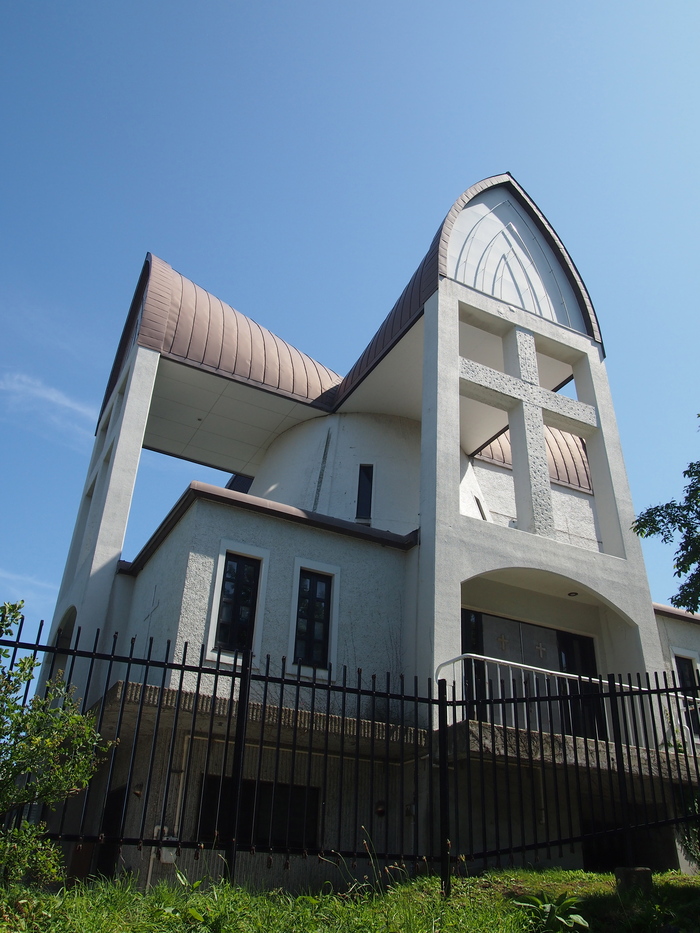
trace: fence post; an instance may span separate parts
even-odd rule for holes
[[[620,809],[623,828],[623,839],[624,843],[626,867],[632,867],[634,862],[633,852],[629,827],[629,814],[626,777],[625,772],[620,713],[618,703],[623,701],[625,695],[621,692],[618,693],[614,675],[609,673],[608,682],[613,733],[620,800]]]
[[[228,879],[230,883],[234,883],[238,841],[240,806],[244,757],[249,702],[252,655],[251,649],[242,649],[240,653],[240,665],[239,669],[240,677],[239,692],[236,710],[236,723],[232,761],[232,798],[234,811],[233,837],[226,860],[228,868]],[[216,697],[212,697],[212,703],[216,703]],[[229,715],[234,711],[232,706]]]
[[[447,684],[446,680],[440,679],[438,683],[438,744],[439,766],[439,792],[441,883],[442,894],[446,898],[450,896],[451,890],[450,853],[450,811],[449,788],[448,753]]]

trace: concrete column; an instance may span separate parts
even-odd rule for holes
[[[421,440],[420,516],[420,552],[418,564],[417,609],[414,644],[414,665],[421,678],[432,676],[435,668],[435,644],[439,639],[441,660],[460,652],[460,587],[458,563],[450,555],[455,542],[453,524],[459,513],[460,451],[459,436],[459,321],[457,303],[436,293],[426,303],[424,317],[423,394]]]
[[[159,359],[159,353],[137,346],[125,369],[127,373],[118,383],[98,426],[96,441],[52,626],[57,626],[69,605],[77,607],[77,624],[89,629],[96,629],[105,623],[116,565],[120,557],[126,528]]]
[[[610,440],[617,437],[617,427],[609,423],[614,416],[607,380],[602,369],[602,363],[594,364],[588,356],[584,356],[573,366],[576,389],[580,400],[598,408],[600,428],[585,440],[597,510],[598,521],[604,552],[622,558],[627,557],[621,526],[618,501],[622,490],[615,491],[608,447]],[[620,451],[618,469],[625,472]],[[634,515],[632,511],[628,526],[630,528]],[[594,369],[598,369],[597,378]]]

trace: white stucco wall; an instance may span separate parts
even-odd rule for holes
[[[52,625],[52,636],[70,605],[77,609],[77,624],[90,632],[105,625],[108,615],[114,577],[124,538],[159,357],[155,352],[135,345],[101,418],[81,501]]]
[[[700,659],[700,615],[693,616],[679,611],[672,615],[656,610],[655,614],[667,669],[673,670],[673,656],[677,653],[683,654],[688,657],[694,657]]]
[[[402,645],[406,552],[347,536],[216,503],[196,501],[137,576],[129,623],[130,631],[151,635],[162,643],[171,638],[178,656],[186,640],[197,653],[215,623],[220,596],[215,585],[216,565],[225,541],[246,542],[249,546],[269,552],[266,587],[256,613],[256,637],[260,659],[269,654],[274,664],[289,655],[290,635],[298,588],[298,560],[339,567],[338,618],[331,620],[337,631],[335,668],[338,672],[343,664],[353,671],[359,666],[369,673],[389,671],[397,675],[403,668]],[[154,611],[154,593],[158,604]]]
[[[594,496],[552,482],[551,494],[555,528],[555,539],[590,550],[601,550]],[[474,478],[483,495],[482,502],[487,509],[491,520],[502,526],[511,526],[516,524],[515,497],[512,470],[475,459],[473,463]],[[475,512],[476,504],[469,511],[464,502],[469,503],[469,498],[463,490],[468,476],[461,483],[461,512],[472,517],[481,517]]]
[[[551,489],[555,528],[555,538],[573,545],[592,550],[602,550],[602,543],[599,535],[594,497],[587,493],[553,483]]]
[[[345,414],[329,416],[301,424],[287,431],[272,444],[257,474],[250,490],[251,494],[351,521],[356,519],[358,472],[361,464],[373,464],[372,527],[404,534],[418,527],[420,451],[420,424],[409,419],[372,414]]]
[[[486,521],[491,521],[495,520],[486,501],[486,497],[482,488],[474,466],[474,460],[466,455],[463,451],[460,451],[460,513],[475,518],[480,518]]]
[[[475,460],[473,464],[473,472],[483,494],[483,502],[488,511],[492,521],[500,525],[507,526],[516,521],[516,513],[514,487],[512,471],[495,465]],[[462,514],[471,514],[463,509]],[[470,513],[475,517],[479,515]]]
[[[128,635],[137,637],[140,644],[152,637],[157,651],[164,650],[165,642],[170,639],[181,644],[186,638],[178,638],[176,632],[182,613],[183,594],[186,588],[186,576],[189,571],[190,548],[188,539],[196,533],[195,513],[190,509],[184,514],[173,532],[153,555],[134,581],[132,600],[129,614]],[[195,650],[199,649],[199,642],[195,640]]]

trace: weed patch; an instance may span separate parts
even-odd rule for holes
[[[384,891],[366,890],[293,896],[282,891],[254,893],[222,883],[205,887],[189,884],[183,876],[179,885],[160,884],[146,893],[139,892],[130,880],[96,881],[51,894],[20,886],[0,887],[0,930],[4,933],[216,933],[525,933],[533,929],[529,916],[513,901],[534,895],[552,903],[566,893],[577,897],[576,912],[587,920],[593,933],[654,933],[673,929],[681,933],[700,933],[700,879],[673,874],[656,876],[652,898],[618,896],[612,876],[560,871],[545,872],[509,870],[454,880],[451,899],[442,899],[438,878],[424,877],[388,886]]]

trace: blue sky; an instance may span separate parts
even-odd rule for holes
[[[406,284],[455,197],[480,178],[509,170],[535,200],[562,238],[589,288],[600,320],[633,498],[637,509],[681,494],[683,467],[698,455],[697,302],[700,5],[694,2],[508,0],[356,1],[139,0],[113,3],[8,0],[0,10],[2,152],[0,274],[0,428],[2,435],[0,599],[26,598],[29,618],[51,617],[92,443],[95,421],[117,342],[147,250],[340,374],[347,371]],[[191,479],[214,478],[210,471],[145,453],[124,557],[131,558]],[[671,548],[645,543],[653,599],[665,603],[675,590]]]

